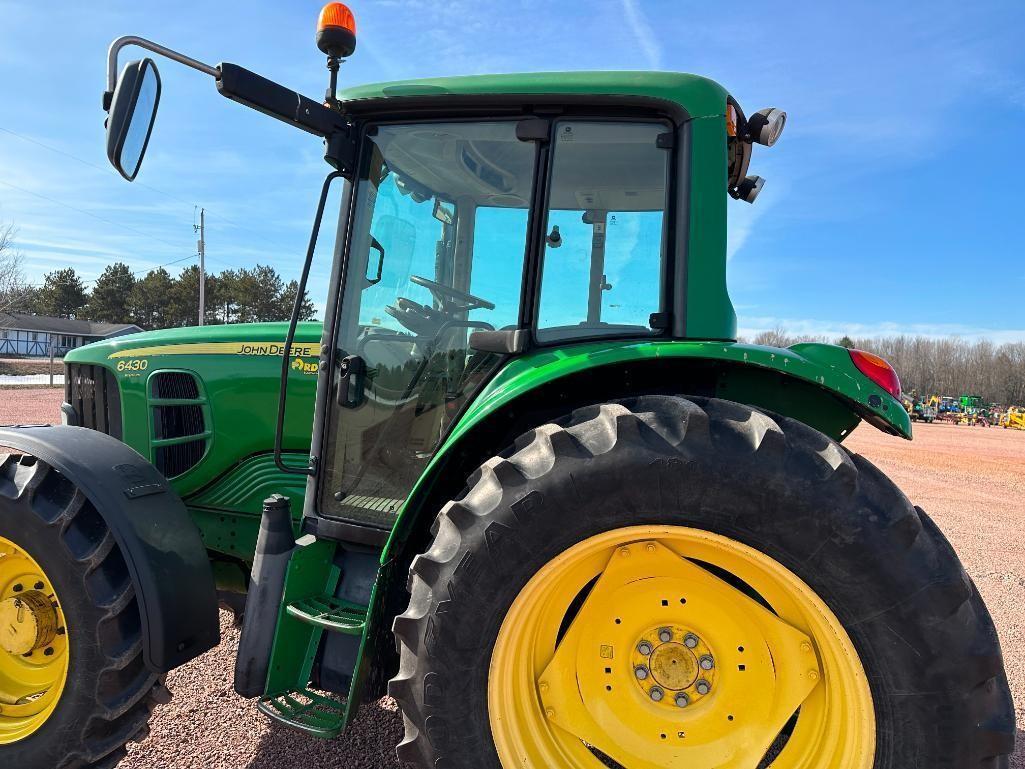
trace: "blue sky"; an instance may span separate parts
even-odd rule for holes
[[[768,179],[756,206],[730,202],[729,282],[743,333],[781,326],[796,334],[954,333],[1003,341],[1025,339],[1025,201],[1018,195],[1025,169],[1020,150],[1025,109],[1025,2],[780,2],[735,6],[695,1],[591,0],[587,2],[352,0],[359,31],[357,53],[341,70],[343,84],[445,74],[560,69],[664,69],[703,73],[725,84],[749,112],[770,104],[789,111],[787,131],[774,149],[756,148],[752,171]],[[324,167],[317,140],[226,101],[201,74],[160,61],[164,92],[155,133],[140,179],[131,186],[106,167],[101,106],[107,44],[121,33],[147,36],[208,62],[232,61],[319,98],[327,75],[312,36],[319,3],[301,0],[273,3],[44,3],[0,0],[0,222],[15,223],[30,279],[69,264],[90,280],[110,261],[123,260],[139,271],[180,259],[172,271],[189,264],[195,251],[194,205],[207,207],[209,270],[270,262],[287,277],[297,276]],[[314,269],[315,299],[326,288],[327,264]]]

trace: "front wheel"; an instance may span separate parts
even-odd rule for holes
[[[125,743],[145,736],[151,708],[167,691],[143,663],[140,611],[124,557],[100,513],[69,479],[33,456],[0,455],[0,765],[7,769],[110,769],[125,755]]]
[[[399,758],[424,767],[535,767],[662,769],[669,767],[867,769],[1004,767],[1013,748],[1014,715],[996,635],[986,608],[939,529],[872,465],[799,422],[721,400],[647,397],[578,410],[561,422],[534,429],[478,471],[463,498],[443,508],[432,547],[412,563],[410,607],[394,624],[402,664],[390,687],[404,714],[406,731]]]

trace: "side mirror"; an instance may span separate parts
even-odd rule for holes
[[[110,162],[126,180],[131,181],[136,177],[146,150],[158,107],[161,89],[160,77],[155,64],[150,58],[128,63],[123,70],[115,88],[107,121],[107,155]]]

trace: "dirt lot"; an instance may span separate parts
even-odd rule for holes
[[[1021,725],[1025,721],[1025,536],[1021,532],[1025,498],[1025,432],[939,425],[919,425],[914,443],[886,436],[864,425],[849,438],[848,445],[872,460],[933,517],[952,542],[987,603],[998,627]],[[168,684],[175,696],[172,703],[157,710],[150,738],[132,748],[124,769],[297,769],[315,765],[328,769],[390,768],[397,766],[391,747],[401,738],[401,719],[390,699],[365,707],[348,733],[335,742],[323,743],[272,725],[247,701],[236,696],[232,689],[233,661],[238,639],[227,615],[222,616],[224,640],[220,647],[170,675]],[[60,391],[0,392],[0,423],[49,421],[59,419]],[[1019,731],[1019,748],[1011,763],[1012,769],[1025,769],[1025,733]]]

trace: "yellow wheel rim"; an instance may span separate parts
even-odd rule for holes
[[[59,599],[49,579],[39,565],[25,550],[6,538],[0,537],[0,745],[10,744],[26,738],[41,728],[57,706],[67,678],[69,656],[67,625]]]
[[[731,539],[693,528],[642,526],[614,530],[576,544],[543,567],[519,593],[501,626],[492,657],[488,693],[490,728],[503,767],[598,769],[606,765],[601,755],[632,769],[753,769],[770,765],[775,769],[871,769],[874,760],[875,722],[868,680],[856,650],[836,616],[802,580],[769,556]]]

